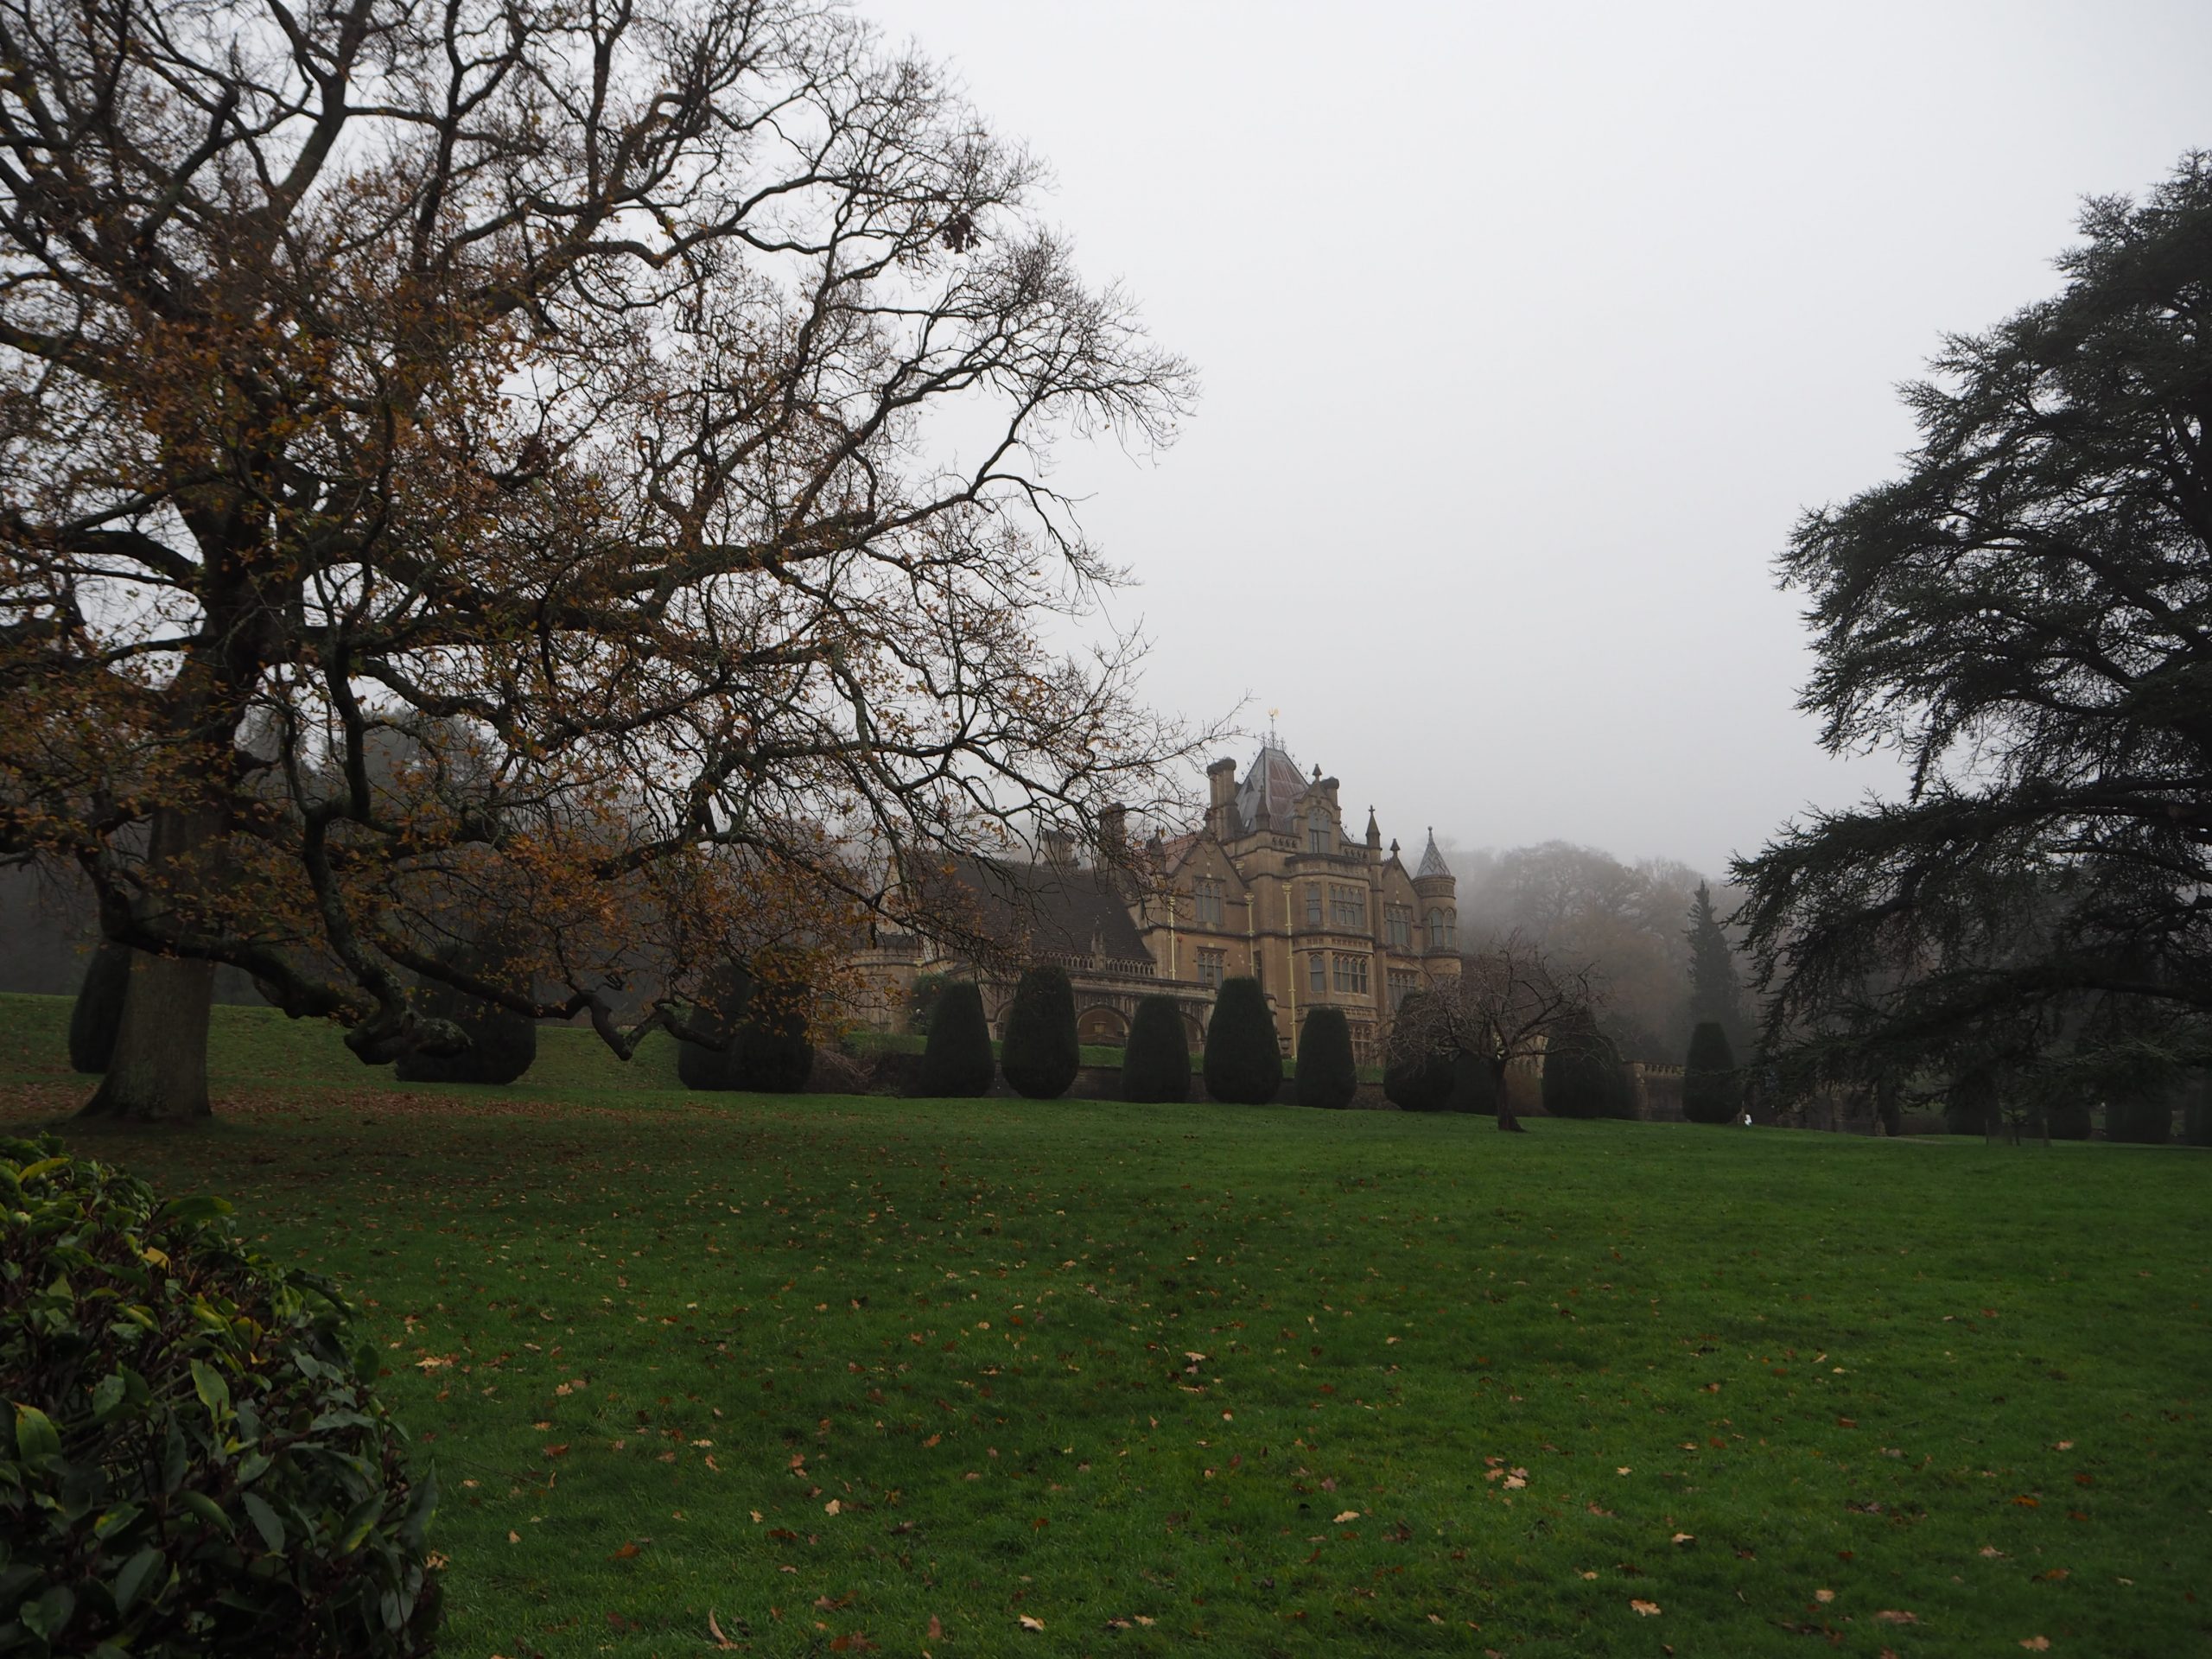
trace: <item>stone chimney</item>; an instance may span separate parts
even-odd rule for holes
[[[1102,855],[1108,862],[1117,861],[1126,859],[1128,808],[1122,804],[1117,802],[1109,804],[1101,810],[1098,817],[1099,836]]]
[[[1209,802],[1206,816],[1207,829],[1218,839],[1228,840],[1230,834],[1230,820],[1236,789],[1236,760],[1224,758],[1213,763],[1208,768]]]
[[[1053,869],[1064,872],[1072,868],[1076,863],[1074,837],[1063,829],[1049,828],[1040,832],[1039,847],[1046,861]]]

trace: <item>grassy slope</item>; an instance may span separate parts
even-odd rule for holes
[[[391,1395],[441,1471],[453,1653],[683,1655],[704,1649],[709,1612],[746,1651],[795,1656],[868,1640],[900,1653],[1319,1653],[1719,1654],[2004,1654],[2039,1636],[2058,1654],[2168,1656],[2212,1643],[2206,1486],[2209,1161],[2202,1154],[2082,1145],[2021,1150],[1656,1126],[1549,1122],[1510,1139],[1478,1120],[1238,1108],[696,1097],[399,1090],[300,1061],[317,1087],[228,1087],[219,1123],[194,1135],[86,1138],[170,1190],[221,1190],[270,1249],[340,1274],[391,1355]],[[83,1090],[52,1079],[54,1031],[0,1039],[0,1064],[46,1077],[0,1095],[10,1122],[52,1118]]]

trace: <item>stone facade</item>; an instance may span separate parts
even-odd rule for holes
[[[1300,1021],[1317,1006],[1344,1010],[1359,1059],[1376,1059],[1390,1014],[1405,995],[1427,980],[1458,976],[1456,883],[1431,837],[1417,868],[1408,872],[1394,841],[1386,851],[1371,807],[1363,836],[1355,836],[1343,817],[1337,779],[1303,774],[1272,737],[1239,781],[1235,761],[1222,760],[1209,769],[1209,803],[1202,823],[1172,839],[1155,835],[1138,852],[1136,881],[1077,866],[1066,855],[1036,865],[976,867],[959,878],[1004,912],[1006,931],[1024,960],[1056,962],[1068,969],[1076,988],[1079,1029],[1084,1043],[1120,1043],[1140,997],[1166,993],[1182,1005],[1194,1042],[1202,1037],[1217,986],[1227,976],[1253,975],[1268,995],[1287,1053],[1294,1052]],[[928,971],[964,974],[963,965],[920,938],[893,938],[865,954],[861,967],[883,988],[870,1022],[893,1029],[915,977]],[[1012,986],[982,975],[987,1013],[996,1028]],[[1120,834],[1118,815],[1108,815],[1109,838]]]

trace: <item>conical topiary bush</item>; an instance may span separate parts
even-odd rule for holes
[[[1008,1084],[1019,1094],[1031,1099],[1053,1099],[1064,1095],[1075,1080],[1081,1060],[1072,988],[1067,974],[1060,967],[1046,964],[1029,968],[1020,978],[1008,1009],[1001,1054],[1001,1069]]]
[[[1718,1021],[1703,1021],[1694,1028],[1688,1052],[1682,1084],[1683,1116],[1688,1122],[1708,1124],[1733,1122],[1740,1113],[1741,1088],[1725,1029]]]
[[[803,1091],[813,1070],[814,1051],[809,1037],[807,1010],[811,993],[800,963],[770,950],[757,960],[737,1034],[727,1058],[730,1085],[745,1091],[786,1094]]]
[[[1294,1086],[1295,1099],[1300,1106],[1334,1109],[1348,1107],[1357,1091],[1357,1076],[1349,1024],[1342,1010],[1325,1006],[1313,1010],[1301,1024]]]
[[[1183,1016],[1173,998],[1151,995],[1139,1001],[1127,1039],[1122,1071],[1122,1098],[1136,1103],[1184,1103],[1189,1100],[1192,1071],[1187,1033]]]
[[[1258,980],[1247,976],[1227,978],[1220,986],[1205,1037],[1203,1069],[1207,1092],[1215,1102],[1259,1104],[1271,1103],[1280,1090],[1282,1076],[1281,1048],[1274,1020]]]
[[[1393,1038],[1386,1061],[1383,1084],[1384,1096],[1404,1111],[1429,1112],[1443,1110],[1450,1103],[1454,1086],[1454,1065],[1451,1052],[1421,1041],[1430,993],[1416,990],[1405,996],[1394,1021]]]
[[[694,1006],[686,1028],[705,1040],[680,1040],[677,1053],[677,1074],[686,1088],[696,1090],[727,1090],[737,1088],[741,1057],[736,1052],[743,1041],[753,985],[752,974],[743,963],[729,960],[710,976],[700,1002]]]
[[[918,1092],[926,1097],[967,1098],[987,1096],[994,1082],[995,1065],[979,987],[964,980],[946,985],[937,1001],[918,1078]]]
[[[72,1010],[68,1033],[68,1050],[73,1070],[87,1074],[105,1073],[111,1058],[121,1019],[133,953],[130,946],[104,941],[93,953]]]
[[[1577,1011],[1561,1020],[1550,1033],[1545,1051],[1541,1096],[1546,1114],[1559,1118],[1633,1117],[1633,1097],[1627,1075],[1611,1040],[1604,1036],[1587,1011]]]

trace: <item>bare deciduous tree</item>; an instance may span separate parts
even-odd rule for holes
[[[1515,1058],[1541,1052],[1541,1039],[1570,1015],[1592,1007],[1596,996],[1591,969],[1566,967],[1517,929],[1462,958],[1462,972],[1457,978],[1440,980],[1427,988],[1429,995],[1412,1001],[1392,1027],[1389,1041],[1397,1057],[1445,1052],[1470,1058],[1488,1068],[1493,1086],[1499,1130],[1517,1133],[1524,1128],[1511,1108],[1506,1089],[1507,1068]]]
[[[589,1014],[626,1054],[755,917],[831,931],[894,903],[881,872],[995,842],[1019,822],[1089,836],[1109,800],[1165,805],[1164,764],[1192,747],[1133,701],[1134,637],[1070,659],[1039,639],[1039,613],[1079,613],[1116,573],[1087,540],[1044,464],[1056,432],[1165,442],[1192,388],[1187,368],[1149,343],[1123,294],[1090,289],[1028,207],[1039,174],[912,57],[892,53],[838,6],[807,0],[650,0],[620,5],[4,0],[0,12],[0,859],[73,861],[98,890],[105,935],[139,947],[116,1064],[96,1105],[131,1116],[204,1113],[207,987],[218,962],[252,973],[290,1013],[334,1017],[369,1061],[423,1041],[409,984],[444,982],[529,1015]],[[517,966],[499,981],[471,976],[438,941],[435,918],[474,905],[501,911]],[[634,1018],[608,994],[648,960],[659,979]]]

